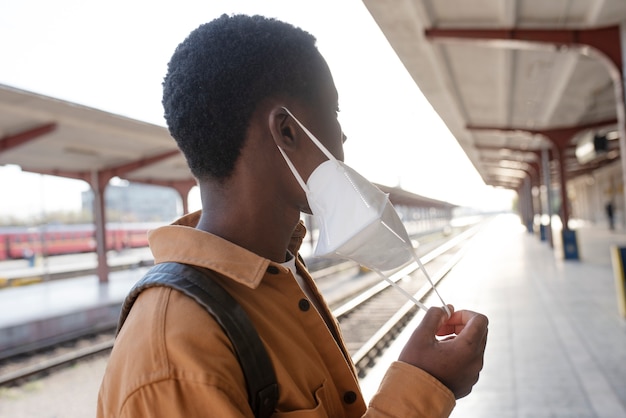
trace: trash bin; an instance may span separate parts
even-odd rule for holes
[[[578,247],[576,235],[576,231],[567,229],[562,230],[562,237],[564,256],[565,259],[570,259],[578,260],[579,258]]]
[[[626,247],[611,246],[611,257],[614,275],[616,289],[616,293],[618,300],[618,309],[621,316],[626,318],[626,277],[624,268],[626,257]]]

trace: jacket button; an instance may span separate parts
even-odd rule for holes
[[[353,391],[347,391],[346,393],[345,391],[343,398],[344,402],[348,404],[352,404],[357,400],[357,396],[355,392]]]
[[[278,274],[280,272],[278,268],[278,267],[271,265],[267,267],[267,272],[271,274]]]
[[[304,298],[300,300],[298,305],[299,305],[300,310],[305,312],[309,310],[310,308],[310,303],[306,298],[305,300]]]

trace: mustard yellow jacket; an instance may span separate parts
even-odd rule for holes
[[[297,261],[297,270],[312,288],[320,312],[310,303],[289,269],[211,234],[194,229],[201,213],[197,212],[150,233],[149,241],[156,263],[175,261],[209,268],[224,276],[220,283],[242,306],[252,320],[271,358],[279,386],[279,398],[274,417],[316,418],[321,417],[444,417],[449,415],[455,404],[454,396],[445,386],[424,371],[401,362],[393,363],[386,374],[377,393],[366,408],[351,359],[341,337],[341,332],[329,309],[304,266]],[[248,405],[244,377],[229,339],[210,315],[192,299],[172,289],[160,287],[146,290],[139,296],[115,342],[99,392],[97,410],[97,418],[130,417],[209,417],[230,418],[253,417]],[[304,227],[300,225],[295,232],[290,250],[295,254],[305,234]]]

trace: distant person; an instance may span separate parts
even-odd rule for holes
[[[614,230],[614,206],[612,201],[610,201],[605,205],[605,209],[608,220],[610,230]]]
[[[28,261],[28,266],[30,267],[34,267],[35,265],[35,258],[36,254],[35,253],[31,247],[24,247],[23,252],[23,258]]]
[[[336,321],[297,252],[306,232],[299,216],[310,211],[308,198],[287,164],[288,159],[305,181],[327,158],[301,126],[307,127],[336,158],[343,161],[343,133],[337,120],[338,96],[329,68],[315,46],[314,36],[289,24],[259,16],[223,16],[192,31],[172,56],[163,85],[165,116],[169,130],[183,152],[201,190],[202,210],[150,233],[150,245],[156,263],[179,262],[211,269],[219,275],[219,283],[234,297],[251,318],[270,355],[279,386],[279,397],[274,417],[442,417],[450,415],[456,400],[469,394],[482,369],[488,322],[485,316],[469,311],[453,311],[450,319],[441,307],[430,308],[406,345],[397,362],[393,362],[368,408],[360,391],[356,372]],[[196,301],[170,288],[156,287],[141,292],[116,340],[99,393],[97,417],[252,417],[244,376],[229,340],[215,320]],[[449,336],[441,341],[436,335]]]

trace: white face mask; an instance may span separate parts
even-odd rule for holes
[[[333,257],[352,260],[377,272],[384,277],[383,272],[401,269],[415,260],[431,281],[416,255],[408,234],[396,211],[391,204],[387,195],[351,168],[334,157],[309,130],[302,125],[288,109],[283,108],[298,124],[314,143],[328,158],[313,171],[306,184],[284,151],[278,147],[293,174],[305,192],[309,206],[319,226],[319,238],[313,255],[321,257]],[[412,297],[413,301],[424,307]]]

